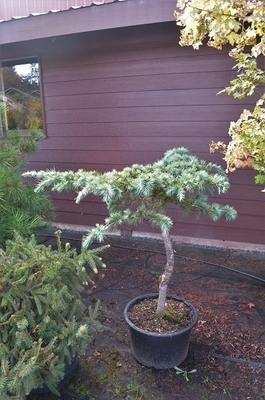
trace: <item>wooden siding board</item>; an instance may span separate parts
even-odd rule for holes
[[[76,202],[70,201],[70,202],[64,199],[56,200],[54,198],[54,204],[55,208],[60,210],[60,212],[64,212],[69,213],[69,210],[74,213],[80,213],[90,215],[97,215],[104,216],[104,218],[107,214],[107,210],[105,204],[98,202],[82,202],[79,204],[74,203]]]
[[[262,232],[264,228],[265,218],[260,218],[260,216],[253,216],[245,215],[244,218],[238,218],[232,222],[228,222],[222,217],[218,222],[218,227],[222,228],[227,229],[231,228],[240,230],[244,230],[246,222],[249,226],[253,225],[255,228],[255,230]],[[174,217],[176,224],[181,223],[193,224],[196,223],[196,215],[185,216],[181,217],[174,212]],[[202,216],[198,221],[199,225],[204,226],[211,227],[209,226],[215,227],[216,223],[210,220],[209,218]]]
[[[110,170],[111,169],[121,170],[126,166],[128,166],[128,164],[119,164],[119,159],[115,164],[115,159],[112,165],[106,163],[105,164],[103,159],[102,162],[101,162],[95,165],[94,163],[90,163],[88,157],[88,161],[86,164],[77,162],[63,162],[57,163],[55,164],[54,162],[50,163],[44,161],[36,162],[28,164],[27,169],[28,170],[46,170],[44,169],[53,170],[56,166],[56,170],[61,171],[69,170],[74,171],[81,169],[91,170],[95,170],[101,172],[106,172]]]
[[[72,193],[67,195],[67,193],[52,193],[51,196],[54,202],[55,207],[66,212],[72,212],[72,210],[86,210],[87,213],[92,213],[91,209],[92,211],[101,210],[100,213],[102,215],[106,215],[106,209],[105,205],[101,202],[100,198],[91,195],[84,199],[78,204],[75,203],[76,193]],[[241,200],[231,200],[230,203],[232,205],[236,208],[240,217],[245,216],[249,218],[255,217],[260,219],[259,223],[256,227],[260,226],[262,231],[265,223],[265,215],[262,219],[261,216],[264,209],[264,203],[261,201],[255,201],[254,203],[250,200],[242,202]],[[223,199],[223,201],[218,201],[222,204],[227,204],[227,199]],[[174,208],[175,207],[171,206],[172,212],[174,212]],[[252,219],[248,221],[252,223]]]
[[[50,39],[43,39],[43,52],[45,56],[44,65],[53,68],[62,66],[61,60],[64,66],[71,66],[76,65],[77,58],[79,65],[88,64],[98,64],[104,62],[114,62],[119,63],[123,61],[160,58],[181,57],[191,57],[190,47],[182,47],[180,55],[178,43],[180,29],[173,20],[172,23],[162,23],[142,26],[138,26],[137,30],[133,27],[121,28],[109,31],[87,32],[76,35],[66,35]],[[212,48],[204,45],[199,51],[193,52],[192,57],[197,57],[220,54]],[[227,64],[231,66],[235,63],[227,57]],[[222,51],[226,55],[230,47],[225,47]],[[67,51],[71,46],[71,52]],[[128,36],[130,42],[128,46]],[[33,46],[34,42],[29,45]]]
[[[220,52],[208,46],[203,47],[198,51],[191,52],[190,47],[182,47],[180,53],[178,44],[179,36],[179,29],[173,21],[171,24],[155,24],[147,26],[134,28],[118,29],[110,31],[93,33],[84,33],[81,35],[57,37],[52,40],[48,39],[41,40],[29,43],[32,48],[34,44],[37,49],[41,44],[44,57],[43,64],[45,68],[62,68],[62,65],[67,68],[73,68],[77,63],[77,59],[81,68],[86,67],[97,67],[101,64],[112,65],[110,64],[126,65],[138,63],[147,60],[155,62],[162,59],[169,60],[178,59],[182,62],[186,62],[190,61],[197,64],[197,60],[201,60],[206,57],[210,57],[214,60],[221,60],[224,54],[227,56],[222,61],[222,66],[227,66],[227,70],[231,72],[234,62],[231,58],[227,57],[229,47],[225,47]],[[216,71],[220,71],[224,68],[218,69],[218,65],[215,66]],[[19,49],[23,49],[23,44],[21,44]],[[71,46],[71,52],[67,51]],[[130,43],[128,46],[128,36]]]
[[[111,137],[104,136],[106,137],[88,136],[80,137],[76,141],[76,137],[72,137],[67,140],[62,141],[61,137],[53,138],[42,143],[41,147],[43,151],[46,150],[61,149],[58,151],[74,151],[79,152],[89,148],[89,151],[104,152],[118,151],[147,152],[145,151],[156,152],[158,148],[160,152],[164,152],[171,148],[183,146],[185,145],[193,148],[193,151],[200,152],[209,152],[209,144],[202,141],[198,138],[191,139],[190,143],[185,136],[176,138],[177,137],[170,137],[165,140],[165,137],[152,137],[151,141],[149,137],[145,137],[141,135],[128,137],[113,136]],[[62,153],[58,153],[59,156]]]
[[[104,138],[107,137],[114,137],[118,136],[125,139],[132,136],[137,137],[142,136],[152,138],[161,137],[168,138],[175,137],[177,144],[180,137],[191,138],[200,137],[203,142],[210,143],[214,135],[227,141],[227,133],[229,125],[229,121],[155,121],[139,122],[135,121],[129,122],[112,122],[104,123],[100,121],[95,123],[62,123],[60,124],[50,123],[47,132],[50,139],[58,137],[65,138],[66,142],[72,137],[92,136]],[[40,143],[46,147],[45,140]]]
[[[78,204],[72,203],[69,209],[69,203],[61,200],[60,203],[58,201],[58,206],[59,212],[69,213],[69,210],[75,214],[81,214],[84,218],[88,218],[95,215],[100,216],[101,220],[107,216],[107,212],[104,204],[90,203],[89,204],[83,203]],[[197,225],[206,229],[213,228],[215,229],[215,225],[218,225],[218,228],[226,229],[234,229],[243,230],[244,226],[243,219],[239,218],[234,222],[227,222],[222,220],[218,221],[218,224],[209,220],[205,220],[201,219],[197,220],[195,215],[188,218],[174,218],[177,226],[180,224]],[[253,223],[255,223],[255,231],[259,231],[262,235],[264,224],[264,219],[262,222],[258,216],[246,216],[246,221]],[[250,222],[250,218],[252,219]],[[55,205],[56,207],[56,200]]]
[[[59,210],[56,214],[56,218],[55,222],[59,222],[61,223],[78,225],[85,226],[92,226],[96,224],[97,223],[104,223],[104,216],[101,216],[97,214],[85,215],[80,214],[82,213],[76,213],[70,212],[72,213],[64,212]]]
[[[261,220],[265,216],[264,209],[264,195],[261,191],[261,186],[255,185],[250,177],[247,182],[247,178],[243,184],[232,184],[228,193],[221,197],[213,197],[212,201],[219,202],[223,204],[227,204],[235,205],[241,202],[246,202],[244,215],[248,213],[246,211],[249,207],[249,214],[252,215],[251,208],[257,211],[257,203],[259,206]],[[111,158],[115,161],[114,152],[110,152],[109,159],[105,153],[98,157],[96,166],[92,156],[93,153],[87,152],[86,157],[88,164],[83,163],[81,164],[69,161],[61,164],[62,159],[60,161],[58,170],[76,170],[84,168],[91,170],[106,171],[113,168],[119,170],[128,165],[138,162],[140,163],[145,162],[151,162],[160,158],[161,155],[153,153],[151,156],[146,156],[143,152],[140,159],[132,156],[128,161],[129,155],[127,152],[124,158],[124,162],[121,166],[117,164],[111,165]],[[49,164],[38,159],[39,163],[31,163],[28,168],[38,170],[42,168],[45,169],[52,169],[56,163],[52,162]],[[238,202],[236,204],[235,198]],[[239,213],[241,208],[238,209]],[[102,166],[100,165],[102,161]]]
[[[209,239],[213,238],[224,242],[224,247],[226,241],[234,241],[234,237],[238,237],[238,241],[249,243],[259,243],[264,244],[264,240],[261,236],[261,232],[254,230],[249,229],[246,233],[242,229],[234,228],[230,226],[226,226],[222,229],[215,226],[211,227],[207,226],[207,227],[195,223],[191,225],[186,223],[184,224],[179,224],[176,231],[174,230],[173,234],[177,235],[186,236],[190,236],[196,238],[202,238]]]
[[[220,59],[221,54],[227,53],[226,49],[217,53],[208,47],[203,48],[191,57],[190,49],[183,47],[181,55],[175,41],[170,43],[161,42],[158,37],[155,44],[154,39],[149,44],[148,40],[141,42],[138,40],[135,44],[125,45],[117,45],[118,38],[113,38],[103,37],[104,44],[100,44],[97,36],[94,43],[91,39],[91,36],[80,35],[78,48],[75,52],[74,46],[76,45],[77,39],[74,42],[68,35],[65,44],[63,38],[56,38],[55,41],[39,40],[35,47],[43,46],[45,58],[44,63],[44,67],[56,69],[62,67],[61,62],[58,58],[59,55],[65,67],[70,69],[76,67],[76,62],[77,58],[81,68],[96,67],[102,64],[116,64],[141,62],[144,60],[154,61],[162,59],[181,59],[185,62],[192,58],[195,63],[203,57],[216,57]],[[236,73],[230,70],[234,64],[231,59],[226,59],[223,69],[226,64],[228,70],[234,77]],[[64,50],[66,45],[74,47],[70,55]],[[171,29],[178,38],[178,32],[175,25]],[[123,35],[123,30],[118,28],[119,36],[119,40]],[[31,47],[35,46],[32,42]],[[45,49],[48,51],[46,56]],[[133,39],[130,35],[130,41]],[[89,59],[87,56],[89,53]]]
[[[146,59],[138,60],[133,60],[118,62],[109,62],[94,64],[78,65],[78,72],[76,66],[57,68],[47,68],[43,77],[43,83],[66,81],[81,80],[89,78],[92,79],[99,79],[103,76],[112,78],[121,76],[126,77],[143,75],[147,76],[161,74],[162,69],[164,74],[170,74],[185,71],[185,74],[197,72],[203,72],[228,71],[231,67],[231,63],[221,54],[216,54],[207,57],[207,64],[205,61],[206,56],[197,56],[194,60],[193,56],[185,57],[157,58],[150,60]]]
[[[177,90],[163,90],[137,91],[96,94],[89,94],[62,96],[46,97],[45,106],[47,111],[52,110],[63,110],[72,109],[70,110],[80,109],[84,107],[93,109],[94,108],[129,107],[164,106],[175,106],[206,105],[210,104],[219,105],[230,105],[239,104],[239,101],[230,96],[223,94],[217,95],[217,91],[222,90],[221,86],[219,89],[201,89],[197,90],[191,89]],[[245,98],[240,104],[249,104],[249,99]]]
[[[252,199],[251,199],[247,201],[244,201],[243,205],[241,200],[234,200],[234,199],[230,201],[234,204],[233,205],[238,212],[239,217],[250,216],[250,217],[255,216],[261,218],[262,224],[263,222],[263,228],[262,226],[261,231],[263,231],[263,236],[264,234],[265,219],[263,216],[263,218],[260,216],[264,215],[264,203],[262,200],[253,202]],[[250,224],[250,226],[253,226],[253,223],[251,219]]]
[[[179,106],[157,106],[151,107],[147,106],[141,107],[110,107],[102,109],[103,108],[85,108],[85,103],[82,109],[50,110],[47,114],[47,123],[58,123],[76,123],[80,122],[87,123],[100,121],[101,122],[132,122],[136,121],[140,122],[165,121],[222,121],[233,120],[239,115],[242,110],[242,105],[236,104],[232,107],[225,105],[201,105]]]
[[[94,94],[116,93],[144,91],[165,90],[181,90],[208,89],[216,90],[216,94],[223,86],[225,82],[228,86],[230,73],[229,71],[219,72],[173,73],[169,74],[165,73],[163,75],[157,74],[148,75],[142,76],[142,75],[126,77],[113,77],[105,78],[105,77],[90,79],[88,75],[84,80],[56,81],[45,83],[45,94],[47,97],[62,96],[85,95],[89,93]]]
[[[189,225],[187,222],[183,223],[176,223],[171,232],[174,235],[184,236],[193,238],[210,239],[220,240],[224,242],[224,247],[226,241],[233,241],[236,236],[239,242],[246,242],[251,244],[255,244],[259,243],[264,244],[263,237],[261,238],[262,232],[250,228],[246,233],[243,229],[234,228],[226,224],[225,227],[221,228],[217,224],[213,226],[204,226],[200,224],[200,221],[195,221]],[[83,226],[92,226],[98,223],[104,223],[104,216],[96,215],[84,215],[71,213],[70,214],[59,211],[57,214],[57,222],[69,224],[77,224]],[[138,226],[136,231],[151,232],[159,233],[159,230],[151,227],[147,224],[140,226]]]
[[[37,160],[41,163],[49,163],[54,166],[63,163],[64,163],[70,167],[78,163],[85,167],[89,164],[94,166],[97,170],[97,165],[103,164],[108,165],[112,169],[114,165],[127,166],[136,163],[151,163],[163,156],[163,151],[159,150],[155,152],[137,151],[129,151],[119,152],[119,150],[113,151],[98,152],[87,150],[78,153],[70,150],[66,151],[54,150],[50,150],[46,152],[41,152],[31,157],[32,161]],[[198,156],[207,160],[207,153],[199,153]]]
[[[160,157],[162,152],[149,153],[143,152],[145,157],[139,152],[120,152],[119,150],[113,151],[99,152],[84,150],[81,152],[76,152],[69,150],[50,150],[46,152],[40,152],[31,156],[32,161],[37,160],[42,163],[43,162],[49,162],[53,165],[64,163],[68,163],[70,167],[70,165],[75,162],[81,163],[85,166],[87,162],[95,164],[95,166],[103,162],[105,164],[112,165],[112,162],[117,162],[117,159],[123,165],[130,165],[136,163],[146,162],[148,163],[153,161],[154,157],[157,159]]]

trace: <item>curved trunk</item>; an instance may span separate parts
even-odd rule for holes
[[[161,280],[159,286],[159,295],[158,299],[157,312],[162,313],[164,313],[167,293],[168,284],[172,275],[174,268],[174,253],[171,239],[169,235],[169,234],[162,233],[162,236],[164,243],[166,254],[166,260],[167,260],[165,268],[163,273],[161,277]]]

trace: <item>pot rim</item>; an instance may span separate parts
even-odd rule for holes
[[[185,299],[181,297],[174,295],[169,294],[165,297],[168,299],[173,299],[179,301],[181,301],[191,309],[192,315],[192,319],[191,323],[184,328],[179,330],[165,333],[159,333],[155,332],[147,331],[141,328],[136,325],[129,319],[128,314],[129,309],[136,303],[147,298],[158,298],[158,293],[147,294],[138,296],[131,300],[125,307],[124,312],[124,316],[125,320],[130,327],[138,331],[150,336],[161,337],[166,337],[178,335],[190,330],[197,324],[198,320],[198,313],[194,305]]]

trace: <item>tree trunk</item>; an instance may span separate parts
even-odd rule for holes
[[[166,252],[166,260],[167,260],[165,268],[163,273],[161,277],[161,280],[159,286],[159,295],[158,299],[157,312],[163,314],[165,310],[165,306],[167,293],[168,284],[172,275],[174,268],[174,253],[171,239],[169,235],[169,234],[162,233],[162,237],[163,239]]]

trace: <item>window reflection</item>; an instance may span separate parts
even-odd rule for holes
[[[1,76],[2,95],[1,114],[2,133],[11,130],[18,130],[22,133],[26,134],[29,129],[37,129],[42,131],[43,126],[41,98],[40,93],[40,85],[39,66],[37,62],[17,63],[6,62],[8,63],[2,63]]]

